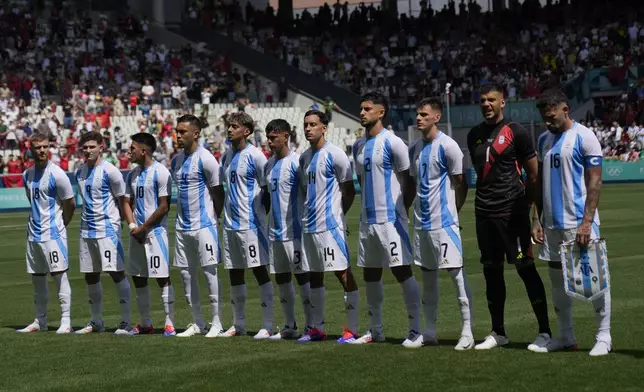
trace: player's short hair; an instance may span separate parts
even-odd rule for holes
[[[292,130],[290,125],[286,120],[282,119],[272,119],[266,126],[265,131],[267,135],[273,132],[285,132],[289,134],[290,135],[292,134]]]
[[[197,128],[198,130],[202,130],[203,128],[203,124],[201,120],[198,117],[191,114],[187,114],[180,116],[177,120],[176,124],[183,123],[187,123],[191,126]]]
[[[541,110],[545,110],[553,108],[559,106],[560,104],[564,104],[568,105],[568,99],[564,92],[559,89],[549,89],[544,92],[539,98],[536,104],[537,109]]]
[[[79,145],[82,146],[86,143],[90,141],[95,141],[100,147],[103,143],[104,138],[103,137],[99,131],[92,131],[86,133],[82,135],[79,141]]]
[[[429,106],[434,110],[438,110],[436,111],[442,112],[443,106],[441,101],[439,98],[431,97],[429,98],[424,98],[418,103],[417,107],[420,108],[425,106]]]
[[[139,144],[144,145],[149,148],[150,153],[154,153],[157,147],[156,140],[154,136],[148,133],[144,132],[140,132],[131,136],[131,140]]]
[[[501,84],[495,83],[487,83],[489,84],[482,85],[479,90],[480,95],[488,94],[488,93],[492,92],[496,92],[500,93],[504,98],[506,94],[504,88]]]
[[[48,136],[38,133],[34,133],[29,139],[30,142],[33,147],[34,142],[35,143],[42,142],[48,142],[49,144],[49,140]]]
[[[255,123],[251,116],[244,112],[235,112],[228,115],[226,119],[227,124],[235,123],[247,128],[252,132],[254,131],[254,127]]]
[[[370,101],[374,104],[381,105],[384,107],[385,114],[385,118],[389,109],[389,103],[387,98],[381,93],[377,91],[371,91],[362,95],[360,99],[361,104],[363,102]]]
[[[327,115],[323,112],[319,110],[311,109],[313,110],[308,110],[304,115],[304,117],[309,117],[307,116],[315,115],[319,117],[320,122],[326,126],[329,124],[329,120]]]

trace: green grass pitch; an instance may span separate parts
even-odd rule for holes
[[[601,232],[607,239],[613,291],[612,313],[612,334],[615,352],[607,357],[591,358],[586,354],[594,342],[596,323],[591,305],[575,300],[575,320],[579,351],[570,353],[534,354],[525,349],[537,334],[537,325],[521,280],[511,266],[506,268],[508,295],[506,306],[506,327],[511,343],[508,347],[485,352],[456,352],[452,349],[460,333],[460,320],[453,286],[447,274],[440,274],[439,345],[411,351],[399,346],[406,334],[406,319],[400,288],[389,272],[385,273],[384,321],[387,343],[364,346],[339,346],[333,337],[324,343],[298,344],[292,341],[256,342],[250,337],[208,340],[202,337],[166,339],[159,333],[152,336],[119,337],[106,333],[83,336],[57,336],[54,332],[60,316],[54,285],[50,279],[49,333],[22,335],[13,331],[33,320],[32,285],[25,268],[26,213],[0,214],[0,359],[0,391],[99,391],[169,390],[264,391],[272,390],[311,391],[413,391],[644,391],[644,295],[641,288],[644,275],[644,208],[644,184],[605,185],[600,204]],[[474,333],[478,343],[488,333],[490,324],[485,297],[485,287],[475,239],[472,192],[460,216],[467,268],[474,295]],[[90,320],[85,285],[78,267],[78,234],[80,214],[78,210],[68,232],[71,261],[70,277],[73,293],[72,320],[75,330]],[[339,335],[344,318],[342,288],[331,274],[327,276],[326,326],[330,335]],[[104,318],[108,328],[115,328],[119,320],[116,292],[110,278],[104,275]],[[260,311],[256,286],[252,274],[248,273],[247,327],[256,331],[260,323]],[[176,288],[176,322],[181,331],[192,320],[183,300],[183,289],[177,271],[173,269],[172,278]],[[357,198],[348,218],[351,258],[355,266],[357,248],[359,203]],[[231,320],[227,273],[220,267],[225,305],[222,319],[227,328]],[[152,284],[153,319],[157,328],[162,327],[163,317],[158,288]],[[368,326],[365,295],[360,291],[360,328],[363,332]],[[544,262],[538,266],[550,299],[550,283]],[[279,300],[275,300],[276,327],[283,322]],[[132,320],[137,322],[138,313],[132,296]],[[556,331],[553,307],[549,302],[552,328]],[[210,316],[209,306],[204,298],[203,308],[207,320]],[[170,241],[173,247],[175,231],[171,228]],[[363,274],[355,267],[355,271],[360,283]],[[303,319],[298,306],[298,320]]]

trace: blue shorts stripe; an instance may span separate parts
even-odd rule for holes
[[[452,226],[449,226],[444,228],[449,237],[459,251],[461,255],[463,255],[462,244],[460,236],[455,232]]]
[[[221,253],[221,249],[218,237],[217,231],[215,230],[213,225],[209,225],[208,228],[209,232],[210,232],[217,247],[218,256],[218,260],[222,260]]]
[[[68,250],[65,244],[61,238],[62,237],[58,237],[56,240],[57,243],[60,249],[64,256],[66,261],[69,261],[68,252]]]
[[[169,250],[167,245],[165,244],[163,236],[157,231],[155,231],[155,236],[161,249],[161,250],[167,264],[168,262],[168,265],[170,261],[169,254]]]
[[[412,253],[412,248],[409,236],[407,232],[403,226],[400,219],[396,219],[394,223],[394,226],[399,236],[400,236],[402,241],[410,253]]]
[[[347,243],[344,237],[340,232],[340,229],[336,227],[336,228],[329,230],[332,235],[338,246],[344,255],[347,261],[348,264],[350,260],[348,248]]]

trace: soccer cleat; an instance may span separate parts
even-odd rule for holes
[[[343,333],[341,337],[337,339],[337,343],[340,344],[351,344],[355,342],[358,336],[358,335],[351,331],[345,328],[344,327],[343,332]]]
[[[271,336],[271,332],[266,329],[260,329],[262,330],[258,331],[256,335],[254,335],[253,339],[256,340],[262,340],[269,339]]]
[[[422,347],[424,342],[424,338],[422,334],[421,334],[416,331],[412,330],[411,332],[410,330],[408,337],[403,341],[402,346],[406,348],[418,348]]]
[[[358,338],[353,337],[353,340],[347,339],[344,341],[349,340],[349,343],[354,344],[368,344],[374,342],[382,342],[385,340],[385,336],[382,332],[373,334],[371,330],[369,330],[362,335]],[[351,332],[345,329],[345,335],[347,332],[351,335]]]
[[[309,330],[311,331],[305,331],[305,334],[296,341],[299,343],[305,343],[312,342],[325,341],[327,337],[326,332],[318,330],[317,328],[313,328]]]
[[[123,321],[119,324],[119,328],[113,333],[116,335],[131,335],[132,329],[129,323],[124,321]]]
[[[57,329],[56,334],[69,334],[73,332],[73,330],[71,326],[69,325],[62,325]]]
[[[136,326],[129,331],[129,335],[149,334],[153,334],[154,330],[152,326],[142,326],[138,323]]]
[[[233,324],[228,330],[220,332],[217,336],[226,338],[231,337],[243,336],[247,335],[245,329],[237,329]]]
[[[268,340],[275,341],[285,339],[295,339],[300,337],[300,334],[297,328],[293,328],[287,325],[285,325],[279,332],[272,335],[268,338]]]
[[[473,348],[474,348],[475,342],[472,336],[462,335],[464,336],[461,336],[457,344],[454,348],[454,350],[458,351],[462,351],[469,350]]]
[[[74,332],[76,334],[87,334],[95,332],[104,332],[105,330],[104,323],[102,322],[99,324],[95,323],[94,321],[90,321],[85,327]]]
[[[215,338],[219,336],[221,334],[225,332],[223,329],[221,325],[217,324],[218,325],[211,325],[211,327],[208,332],[205,336],[207,338]]]
[[[24,328],[16,330],[16,332],[21,333],[30,333],[34,332],[47,331],[47,326],[45,325],[41,325],[39,321],[38,320],[34,320],[33,322]]]
[[[164,334],[163,332],[164,337],[175,337],[177,334],[175,329],[174,326],[170,325],[166,325],[164,328]]]
[[[598,340],[591,351],[589,352],[589,356],[593,356],[594,357],[599,356],[603,356],[609,354],[612,350],[612,346],[611,342],[607,342],[602,340]]]
[[[528,350],[535,352],[539,352],[540,348],[545,348],[552,340],[551,336],[546,333],[542,333],[537,336],[537,337],[534,342],[527,346]]]
[[[483,342],[475,346],[475,350],[487,350],[506,345],[510,342],[507,337],[496,334],[496,332],[492,332],[491,334],[487,336]]]
[[[572,339],[560,338],[556,338],[550,340],[547,345],[541,347],[537,347],[532,351],[538,353],[545,353],[570,350],[571,351],[576,351],[577,347],[576,342]]]
[[[204,334],[205,330],[205,326],[204,328],[202,328],[197,325],[193,323],[191,323],[187,326],[186,330],[180,333],[176,334],[177,337],[191,337],[195,335],[199,335]]]

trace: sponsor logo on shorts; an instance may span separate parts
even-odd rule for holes
[[[157,273],[158,275],[157,270],[154,270],[150,273],[153,275],[157,275]]]
[[[334,264],[333,266],[333,263],[327,263],[326,266],[328,268],[333,268]]]
[[[257,264],[258,262],[258,260],[257,259],[253,259],[251,262],[251,264]]]
[[[214,257],[210,257],[208,261],[210,262],[214,262],[215,261]]]

